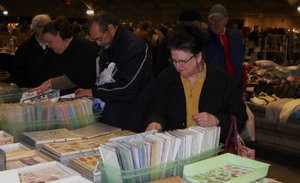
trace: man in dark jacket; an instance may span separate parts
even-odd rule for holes
[[[99,63],[100,71],[103,75],[105,69],[112,71],[109,75],[110,80],[107,80],[102,77],[99,78],[100,80],[93,89],[79,89],[75,91],[76,97],[81,97],[85,96],[98,98],[106,103],[102,114],[102,122],[126,130],[137,132],[142,132],[142,122],[144,113],[149,99],[152,94],[152,89],[154,89],[154,79],[150,63],[147,44],[139,37],[125,28],[114,15],[106,12],[101,12],[89,19],[87,25],[91,38],[96,41],[99,46],[101,46]],[[108,69],[107,69],[109,65],[113,67]],[[110,64],[115,64],[114,66]]]
[[[237,78],[240,86],[241,96],[246,94],[246,77],[245,70],[243,65],[244,61],[243,42],[242,36],[239,31],[234,29],[230,29],[225,26],[228,22],[227,11],[222,5],[218,4],[211,8],[208,17],[209,27],[207,31],[209,37],[205,47],[206,47],[206,55],[207,61],[219,66],[228,71],[229,73]]]
[[[46,46],[46,41],[44,40],[42,32],[45,24],[51,21],[49,15],[43,14],[40,15],[36,15],[32,20],[32,24],[34,32],[29,39],[23,42],[18,48],[15,54],[14,59],[12,64],[11,75],[13,82],[17,84],[17,86],[21,87],[32,88],[38,86],[43,83],[46,79],[44,75],[46,70],[43,70],[43,66],[45,63],[45,59],[47,55],[53,52],[48,52],[48,48]]]

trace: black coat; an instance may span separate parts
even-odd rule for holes
[[[100,56],[100,73],[107,67],[109,63],[114,62],[117,69],[113,77],[116,82],[114,83],[107,83],[93,88],[93,97],[99,98],[106,103],[102,115],[102,122],[126,130],[137,132],[141,132],[146,130],[142,128],[142,121],[149,99],[155,84],[150,62],[146,44],[143,40],[133,33],[129,31],[123,26],[119,26],[115,36],[110,46],[106,49],[101,49]]]
[[[74,92],[78,88],[92,88],[96,80],[96,59],[98,55],[96,47],[94,43],[86,39],[79,36],[74,36],[72,40],[64,52],[60,54],[55,53],[48,56],[46,64],[47,70],[47,79],[48,79],[64,75],[66,75],[77,87],[69,89],[60,90],[61,95],[65,95]]]
[[[212,64],[207,63],[207,69],[206,76],[200,96],[199,107],[199,112],[207,112],[214,115],[220,122],[219,125],[221,128],[221,136],[220,141],[224,144],[224,140],[227,136],[230,126],[230,113],[236,116],[238,123],[238,130],[241,130],[247,120],[246,107],[240,95],[240,93],[237,80],[226,71]],[[164,130],[181,129],[186,128],[186,103],[183,85],[180,78],[180,74],[176,71],[175,67],[172,66],[162,72],[158,77],[156,89],[153,99],[145,116],[145,128],[152,122],[159,122],[162,126]]]
[[[45,52],[39,44],[36,38],[35,39],[35,34],[32,34],[32,36],[21,44],[18,48],[15,54],[12,65],[11,72],[11,77],[14,83],[16,83],[19,87],[23,87],[30,88],[36,87],[43,83],[46,79],[45,70],[46,68],[44,67],[46,56],[52,53],[50,52]]]

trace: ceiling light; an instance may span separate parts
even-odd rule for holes
[[[3,15],[7,15],[8,13],[8,11],[4,10],[3,13]]]
[[[93,15],[94,14],[94,10],[88,10],[85,12],[89,15]]]
[[[300,11],[300,6],[298,6],[297,10]]]

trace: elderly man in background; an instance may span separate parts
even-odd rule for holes
[[[244,61],[243,43],[243,39],[241,34],[238,30],[232,29],[227,28],[226,25],[229,19],[227,16],[227,12],[224,6],[220,5],[221,4],[216,4],[210,9],[208,17],[209,26],[207,31],[209,37],[205,47],[206,47],[206,55],[207,61],[219,66],[228,71],[231,75],[235,76],[238,80],[239,86],[243,99],[246,100],[246,73],[245,69],[243,65]]]
[[[43,70],[43,66],[45,63],[45,59],[48,54],[51,54],[51,52],[48,52],[47,44],[43,36],[43,31],[44,27],[47,23],[51,21],[51,18],[46,14],[37,15],[32,19],[33,33],[30,38],[23,42],[18,48],[15,54],[14,59],[12,64],[11,75],[12,81],[20,87],[32,88],[38,86],[43,83],[46,78],[44,76],[45,71]]]

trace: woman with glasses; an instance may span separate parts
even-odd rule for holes
[[[244,126],[247,116],[244,103],[240,95],[238,83],[236,79],[221,68],[205,62],[204,57],[205,34],[197,27],[193,25],[178,25],[180,26],[171,33],[168,47],[171,51],[171,57],[169,60],[174,66],[164,70],[158,77],[156,90],[151,103],[145,116],[146,131],[155,130],[162,131],[176,129],[182,129],[192,125],[198,125],[203,127],[214,126],[221,126],[221,136],[220,141],[223,142],[227,136],[230,126],[230,114],[236,115],[239,131]]]

